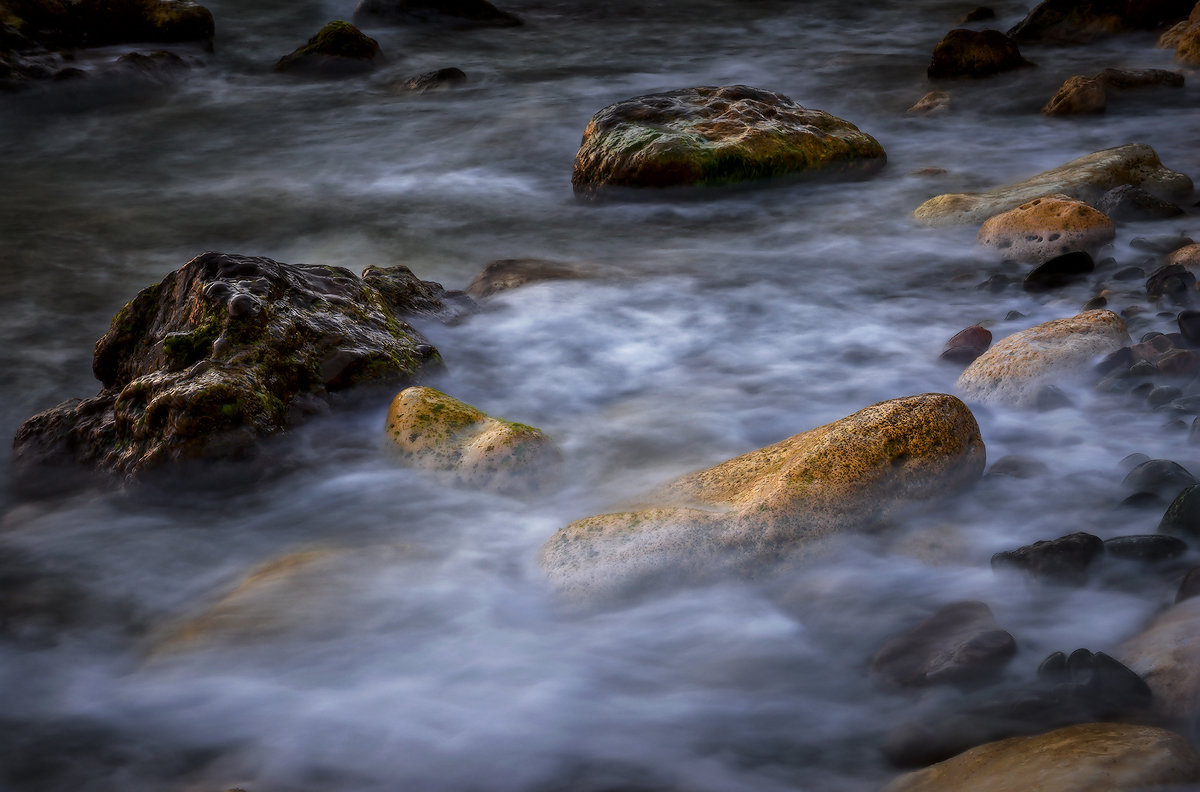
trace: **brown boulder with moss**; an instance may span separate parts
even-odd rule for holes
[[[1115,224],[1109,217],[1085,203],[1060,194],[1040,197],[992,217],[983,223],[977,235],[978,244],[995,249],[1007,258],[1028,262],[1040,263],[1065,253],[1075,251],[1085,251],[1093,254],[1115,238]]]
[[[385,433],[399,450],[407,463],[416,467],[452,473],[459,484],[472,487],[482,487],[517,494],[531,494],[549,488],[556,480],[556,467],[562,460],[561,453],[549,438],[537,428],[492,417],[476,408],[429,387],[418,386],[405,389],[395,397],[388,411]]]
[[[915,502],[944,497],[966,488],[980,478],[986,453],[974,417],[959,399],[943,394],[930,393],[873,404],[845,418],[678,479],[649,496],[643,508],[582,519],[558,531],[542,549],[541,562],[555,586],[578,600],[620,592],[639,585],[703,580],[725,571],[754,576],[785,560],[793,560],[825,540],[847,531],[870,530]]]
[[[131,474],[190,459],[240,457],[254,453],[258,439],[282,431],[307,414],[324,409],[331,393],[360,383],[412,381],[428,366],[441,364],[437,351],[401,316],[452,310],[453,299],[436,284],[418,280],[406,267],[368,268],[361,278],[338,266],[284,264],[265,258],[206,252],[141,292],[115,315],[109,330],[96,344],[92,370],[104,387],[96,397],[66,402],[29,419],[18,430],[13,447],[17,468],[73,461],[105,472]]]
[[[1016,42],[997,30],[974,31],[967,29],[951,30],[935,47],[926,74],[930,79],[941,79],[962,77],[981,78],[1033,65],[1020,54]]]
[[[764,183],[768,181],[814,175],[864,177],[882,168],[887,158],[879,142],[850,123],[822,111],[806,108],[784,95],[743,85],[698,87],[636,97],[609,106],[596,113],[588,123],[574,161],[572,183],[576,197],[587,199],[648,197],[647,189],[681,188],[700,189]]]
[[[351,75],[373,70],[380,55],[378,42],[364,34],[352,24],[344,21],[333,21],[328,23],[304,45],[281,58],[275,65],[275,71],[306,75],[332,77]]]

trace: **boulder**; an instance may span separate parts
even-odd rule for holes
[[[1015,41],[996,30],[975,31],[961,28],[952,30],[935,46],[927,72],[929,79],[939,79],[963,77],[979,78],[1034,65],[1021,56]]]
[[[1132,185],[1121,185],[1106,192],[1095,204],[1096,209],[1116,221],[1134,221],[1173,218],[1185,213],[1178,205],[1160,199],[1143,189]]]
[[[489,262],[467,287],[466,292],[472,297],[482,300],[498,293],[532,283],[554,280],[573,280],[591,277],[591,270],[577,264],[534,258],[496,260]]]
[[[875,677],[897,686],[918,687],[944,683],[977,682],[993,676],[1015,655],[1017,648],[1013,635],[999,628],[991,611],[986,604],[976,601],[963,601],[945,606],[912,628],[889,639],[872,657],[871,670]]]
[[[540,429],[491,417],[476,408],[429,387],[418,386],[404,389],[393,399],[387,415],[386,434],[399,450],[406,463],[415,467],[452,473],[461,486],[489,488],[517,494],[532,494],[554,483],[557,466],[563,461],[560,451]]]
[[[1188,598],[1174,605],[1156,617],[1137,635],[1122,643],[1114,654],[1130,668],[1142,676],[1153,692],[1156,711],[1167,717],[1185,719],[1192,723],[1200,713],[1200,598]]]
[[[434,25],[458,28],[481,27],[513,27],[522,25],[522,21],[513,14],[498,8],[487,0],[361,0],[353,12],[353,23],[362,26]]]
[[[1159,42],[1159,47],[1176,49],[1176,60],[1183,63],[1194,64],[1200,63],[1200,3],[1196,3],[1187,18],[1165,32]]]
[[[1161,534],[1169,534],[1181,536],[1191,539],[1200,539],[1200,484],[1183,468],[1178,466],[1178,471],[1169,485],[1161,488],[1174,498],[1164,513],[1157,530]]]
[[[587,125],[574,162],[572,182],[576,196],[589,201],[612,196],[634,197],[634,187],[646,198],[645,188],[708,188],[807,175],[869,176],[884,165],[887,157],[878,142],[852,124],[822,111],[805,108],[782,94],[741,85],[691,88],[636,97],[608,106],[594,115]]]
[[[1151,726],[1114,723],[1090,723],[1070,726],[1036,736],[1011,738],[983,745],[922,770],[902,776],[886,786],[883,792],[1024,792],[1033,789],[1061,792],[1128,792],[1157,785],[1184,784],[1200,781],[1200,759],[1182,736]]]
[[[400,89],[408,92],[421,93],[446,90],[464,84],[467,80],[467,76],[461,69],[449,67],[410,77],[399,85]]]
[[[1168,254],[1166,260],[1167,266],[1180,266],[1193,273],[1200,273],[1200,244],[1188,244]]]
[[[1095,359],[1129,345],[1131,341],[1122,318],[1109,310],[1101,309],[1083,312],[1073,317],[1045,322],[1002,339],[971,364],[958,379],[957,388],[968,400],[1019,407],[1032,407],[1036,405],[1040,391],[1046,386],[1090,373]]]
[[[1080,585],[1085,582],[1092,564],[1104,555],[1106,545],[1100,538],[1085,532],[1078,532],[1051,540],[1042,540],[1015,550],[996,553],[991,557],[991,567],[996,570],[1008,568],[1020,570],[1036,580],[1065,585]]]
[[[323,408],[333,392],[366,382],[410,382],[430,365],[440,365],[440,355],[402,316],[435,312],[453,299],[436,284],[417,280],[407,268],[368,268],[362,279],[338,266],[284,264],[265,258],[206,252],[142,291],[115,315],[109,330],[96,344],[92,369],[104,388],[92,399],[68,401],[29,419],[19,428],[14,441],[14,460],[18,468],[74,462],[109,473],[131,474],[191,459],[252,456],[260,438],[285,430],[297,420]]]
[[[343,21],[333,21],[328,23],[304,45],[278,60],[274,71],[325,77],[337,77],[363,73],[375,69],[380,50],[378,43],[350,23]]]
[[[940,356],[942,360],[965,365],[970,363],[984,353],[990,345],[992,340],[992,333],[987,329],[979,325],[972,325],[957,333],[947,341]]]
[[[1115,225],[1112,220],[1085,203],[1061,194],[1053,194],[1036,198],[1007,211],[990,217],[982,225],[977,236],[978,243],[996,250],[1009,259],[1039,263],[1070,252],[1082,251],[1093,253],[1115,238]]]
[[[943,194],[926,201],[914,211],[914,218],[923,225],[942,226],[982,222],[990,217],[1047,194],[1062,194],[1091,203],[1107,191],[1122,184],[1137,185],[1165,199],[1184,198],[1192,193],[1192,181],[1188,176],[1164,168],[1153,148],[1144,144],[1128,144],[1089,154],[1021,182],[980,193]]]
[[[1020,43],[1048,43],[1069,44],[1086,43],[1101,35],[1142,30],[1151,30],[1174,23],[1186,16],[1193,0],[1140,0],[1134,3],[1127,0],[1090,0],[1086,3],[1075,0],[1045,0],[1028,13],[1025,18],[1007,33]]]
[[[823,540],[844,532],[870,529],[915,502],[951,495],[974,483],[982,473],[985,453],[974,417],[961,401],[946,394],[924,394],[874,404],[852,415],[671,482],[647,498],[645,507],[582,519],[558,531],[542,548],[541,563],[558,589],[577,597],[616,593],[634,584],[704,580],[723,570],[754,575],[779,561],[796,557]]]
[[[1103,113],[1107,106],[1107,95],[1104,84],[1097,79],[1083,76],[1073,76],[1066,80],[1041,111],[1044,115],[1070,115]]]

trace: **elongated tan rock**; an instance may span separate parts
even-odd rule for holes
[[[957,397],[930,393],[878,403],[845,418],[675,480],[647,498],[645,508],[587,518],[561,529],[545,544],[540,558],[552,582],[568,593],[587,595],[618,591],[636,582],[656,583],[703,578],[725,569],[752,575],[820,540],[846,531],[872,528],[907,504],[954,494],[977,480],[984,466],[984,448],[974,416]]]
[[[973,362],[958,379],[957,388],[964,398],[985,403],[1024,407],[1034,406],[1043,387],[1076,378],[1090,369],[1094,359],[1131,344],[1123,319],[1109,310],[1084,311],[1073,317],[1049,321],[1004,338]]]
[[[1021,182],[978,193],[951,193],[935,196],[919,206],[914,212],[914,218],[923,225],[942,226],[983,222],[990,217],[1047,194],[1059,193],[1088,202],[1096,200],[1108,190],[1123,184],[1137,185],[1165,199],[1179,199],[1190,195],[1193,188],[1192,180],[1188,176],[1165,168],[1152,148],[1144,144],[1129,144],[1086,155]]]
[[[1008,258],[1029,262],[1040,263],[1067,252],[1080,251],[1094,253],[1115,237],[1115,225],[1110,218],[1085,203],[1060,194],[1040,197],[992,217],[983,223],[977,237],[979,244],[995,249]]]
[[[884,792],[1029,792],[1131,792],[1159,785],[1186,784],[1200,780],[1200,759],[1182,736],[1156,727],[1116,723],[1093,723],[1071,726],[1033,737],[1016,737],[979,746],[928,768],[900,777],[886,787]]]

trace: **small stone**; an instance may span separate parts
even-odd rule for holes
[[[1192,414],[1200,414],[1200,396],[1193,395],[1191,396],[1184,396],[1175,400],[1172,404],[1173,409]]]
[[[535,258],[521,258],[495,260],[488,263],[484,268],[472,281],[465,291],[470,295],[481,300],[492,296],[500,292],[513,289],[532,283],[556,280],[572,280],[588,278],[591,274],[587,268],[571,263]]]
[[[955,24],[961,24],[994,19],[996,16],[994,10],[988,7],[978,7],[958,18]]]
[[[1074,406],[1072,400],[1060,389],[1053,385],[1044,385],[1038,391],[1034,407],[1039,412],[1047,412],[1062,408]]]
[[[1077,75],[1069,78],[1063,83],[1055,94],[1041,110],[1042,114],[1051,116],[1093,114],[1105,113],[1107,105],[1107,96],[1104,84],[1093,78]]]
[[[910,629],[891,638],[875,653],[871,665],[872,674],[891,684],[904,687],[921,687],[937,684],[976,682],[993,676],[1015,655],[1017,647],[1012,635],[998,628],[991,610],[983,602],[965,601],[947,605]]]
[[[1131,471],[1142,463],[1150,460],[1149,456],[1140,452],[1134,452],[1123,458],[1118,464],[1119,469],[1127,473]]]
[[[343,21],[334,21],[327,24],[303,46],[280,59],[275,66],[275,71],[299,73],[325,77],[338,77],[362,73],[374,69],[380,52],[379,44],[350,23]]]
[[[1185,86],[1185,77],[1181,72],[1156,69],[1124,70],[1122,69],[1106,68],[1096,75],[1096,79],[1102,82],[1108,87],[1125,90],[1159,86],[1163,86],[1176,88]]]
[[[1146,400],[1147,404],[1153,408],[1162,406],[1171,402],[1180,396],[1181,392],[1179,388],[1172,386],[1157,386],[1147,395]]]
[[[932,79],[940,79],[958,77],[986,77],[1006,71],[1034,65],[1022,57],[1015,42],[1007,36],[996,30],[974,31],[960,28],[950,31],[935,47],[930,64],[927,69],[927,76]]]
[[[1091,255],[1083,251],[1071,251],[1050,259],[1034,268],[1025,278],[1023,284],[1025,290],[1031,292],[1043,292],[1065,286],[1094,271],[1096,265]],[[1095,308],[1104,308],[1108,300],[1105,301]]]
[[[1143,189],[1133,185],[1120,185],[1105,193],[1095,204],[1095,208],[1117,221],[1131,221],[1163,219],[1179,216],[1184,213],[1180,207],[1174,204],[1160,199]]]
[[[467,76],[461,69],[450,67],[420,74],[409,78],[398,85],[401,90],[418,93],[425,93],[431,91],[441,91],[461,85],[467,81]]]
[[[1191,375],[1200,370],[1200,358],[1194,352],[1187,350],[1176,350],[1163,355],[1155,364],[1155,368],[1158,373],[1169,376],[1178,377]]]
[[[1184,488],[1197,483],[1195,477],[1186,469],[1174,461],[1165,459],[1150,459],[1134,467],[1123,480],[1122,484],[1126,489],[1136,493],[1145,492],[1168,498],[1173,497]]]
[[[1019,311],[1013,310],[1009,310],[1006,314],[1004,318],[1005,321],[1014,321],[1022,319],[1027,316]]]
[[[522,26],[522,20],[510,12],[501,9],[486,0],[360,0],[354,11],[353,21],[362,26],[382,25],[425,25],[458,28],[483,27],[498,28]]]
[[[1200,486],[1193,482],[1184,485],[1181,492],[1176,488],[1177,493],[1166,510],[1158,527],[1158,533],[1200,538]]]
[[[1157,373],[1157,368],[1153,362],[1146,360],[1141,360],[1134,363],[1129,369],[1129,376],[1134,377],[1150,377]]]
[[[1173,536],[1150,534],[1152,535],[1135,535],[1112,538],[1104,542],[1105,551],[1107,555],[1120,559],[1151,563],[1173,559],[1183,555],[1187,550],[1187,543]]]
[[[1145,279],[1145,271],[1140,266],[1131,266],[1121,269],[1112,276],[1114,280],[1123,281]]]
[[[990,331],[979,325],[973,325],[957,333],[947,341],[940,359],[964,365],[968,364],[977,358],[987,350],[991,343],[992,335]]]
[[[1014,568],[1022,570],[1036,580],[1067,585],[1079,585],[1087,579],[1088,567],[1104,553],[1104,542],[1093,534],[1077,532],[1052,540],[1042,540],[1015,550],[997,553],[992,556],[991,565],[993,569]]]
[[[1081,306],[1081,311],[1098,310],[1107,307],[1108,301],[1106,297],[1102,296],[1096,296],[1089,300]]]
[[[1200,444],[1200,417],[1197,417],[1193,422],[1189,434],[1189,443],[1194,444]]]
[[[1131,347],[1126,346],[1112,352],[1107,355],[1095,366],[1095,370],[1102,375],[1119,372],[1127,373],[1128,369],[1133,363],[1133,353]]]
[[[985,281],[979,284],[978,289],[996,293],[1002,291],[1012,283],[1012,278],[1005,274],[1001,273],[996,273],[991,276]]]
[[[1187,244],[1169,253],[1165,262],[1170,265],[1178,265],[1183,267],[1194,273],[1200,270],[1200,244]]]
[[[951,95],[943,91],[931,91],[926,94],[905,112],[912,115],[935,115],[945,113],[951,107]]]

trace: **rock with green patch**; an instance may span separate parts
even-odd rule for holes
[[[482,487],[515,494],[532,494],[552,487],[556,480],[556,469],[562,460],[560,451],[541,430],[522,424],[491,417],[476,408],[429,387],[418,386],[405,389],[394,398],[387,415],[386,434],[399,450],[407,463],[416,467],[452,473],[459,484],[471,487]]]
[[[990,217],[1047,194],[1058,193],[1090,203],[1097,200],[1107,191],[1123,184],[1139,186],[1163,199],[1176,200],[1188,197],[1193,189],[1192,180],[1187,176],[1164,167],[1155,151],[1147,144],[1127,144],[1086,155],[1017,183],[978,193],[942,194],[926,201],[914,211],[914,218],[923,225],[938,226],[981,223]]]
[[[402,316],[429,312],[443,290],[436,284],[418,281],[406,268],[368,270],[368,279],[336,266],[284,264],[265,258],[206,252],[141,292],[116,314],[107,333],[96,344],[92,369],[104,387],[96,397],[66,402],[29,419],[18,430],[13,447],[18,468],[73,461],[110,473],[136,474],[148,469],[192,459],[242,457],[254,453],[259,438],[282,431],[307,414],[319,410],[333,392],[367,382],[410,382],[441,357]],[[409,291],[423,297],[402,305],[399,297]]]
[[[671,482],[646,498],[641,508],[586,518],[559,530],[543,547],[540,560],[553,584],[573,599],[582,600],[625,592],[640,586],[703,580],[725,572],[754,576],[768,571],[780,562],[797,560],[837,534],[875,528],[916,502],[938,499],[961,491],[980,478],[986,458],[975,417],[959,399],[945,394],[928,393],[874,404],[849,416]]]
[[[344,21],[333,21],[328,23],[304,45],[281,58],[274,67],[277,72],[329,77],[353,75],[373,70],[380,55],[378,42],[364,34],[356,26]]]
[[[456,28],[483,27],[514,27],[522,25],[522,21],[512,13],[502,10],[486,0],[361,0],[355,9],[352,19],[355,23],[363,26],[382,25],[422,25],[445,26]]]
[[[783,94],[741,85],[691,88],[636,97],[608,106],[594,115],[588,124],[574,162],[572,181],[575,195],[588,201],[608,197],[647,197],[646,189],[681,188],[709,188],[762,183],[787,177],[816,176],[868,177],[886,163],[885,151],[875,139],[852,124],[822,111],[805,108]]]

